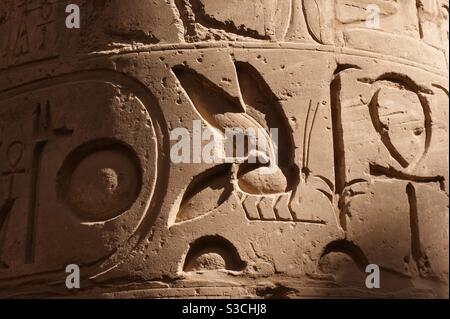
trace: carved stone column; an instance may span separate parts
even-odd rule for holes
[[[448,0],[164,0],[70,0],[2,0],[0,7],[0,297],[82,296],[105,297],[368,297],[448,297]],[[240,162],[209,163],[195,155],[196,135],[209,129],[221,132],[228,128],[262,131],[278,130],[277,165],[270,174],[262,174],[265,166]],[[188,133],[192,146],[189,163],[175,163],[171,155],[177,142],[172,133],[178,128]],[[67,264],[80,266],[81,290],[69,290],[65,284]],[[66,29],[67,4],[80,5],[81,29]],[[367,287],[368,264],[380,268],[380,289]]]

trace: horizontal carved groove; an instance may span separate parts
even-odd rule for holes
[[[374,176],[384,176],[389,178],[393,178],[401,180],[417,182],[418,183],[431,183],[435,182],[439,183],[442,190],[446,189],[445,188],[445,178],[442,176],[418,176],[406,173],[399,171],[392,167],[385,167],[371,162],[370,167],[370,174]]]

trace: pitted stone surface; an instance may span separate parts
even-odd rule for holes
[[[79,296],[112,298],[225,297],[272,297],[275,290],[284,292],[277,297],[448,297],[448,112],[448,0],[137,0],[69,1],[81,7],[81,29],[66,29],[66,1],[4,0],[0,6],[0,297],[73,296],[65,287],[65,266],[73,263],[81,266],[82,286]],[[279,143],[262,155],[270,160],[273,149],[279,153],[275,171],[264,175],[265,165],[237,162],[219,164],[202,162],[178,163],[171,162],[171,130],[183,128],[193,135],[198,121],[203,129],[224,132],[227,128],[254,129],[269,134],[271,127],[279,130]],[[381,289],[369,289],[365,286],[366,266],[373,263],[381,268]],[[380,16],[373,18],[375,4]]]

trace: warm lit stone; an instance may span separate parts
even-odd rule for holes
[[[269,297],[272,287],[289,287],[279,297],[448,297],[448,0],[229,0],[135,0],[69,1],[80,6],[81,29],[64,28],[66,1],[0,1],[0,297],[66,296],[133,297],[135,288],[142,297]],[[239,161],[204,161],[207,143],[200,140],[207,128],[221,138],[227,129],[262,132],[257,141],[277,130],[277,142],[261,152],[276,169],[265,175],[267,163],[249,163],[247,148]],[[64,269],[70,262],[81,266],[82,287],[96,287],[78,292],[66,290]],[[188,162],[172,162],[173,131],[186,132]],[[374,263],[381,269],[381,289],[367,289],[365,268]]]

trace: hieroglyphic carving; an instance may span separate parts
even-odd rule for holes
[[[373,1],[335,0],[331,1],[321,0],[303,0],[303,8],[308,29],[311,36],[317,43],[340,46],[381,53],[385,55],[393,55],[441,68],[445,66],[445,59],[443,52],[446,48],[445,43],[446,33],[443,29],[445,24],[445,6],[436,0],[426,2],[437,8],[434,17],[426,21],[434,20],[438,22],[429,22],[430,26],[423,23],[424,19],[420,16],[430,16],[422,13],[424,5],[418,3],[417,8],[414,1],[383,1],[379,0]],[[378,11],[379,25],[374,26],[366,22],[371,18],[370,6],[376,6]],[[424,38],[424,32],[431,35],[425,35],[428,40]],[[426,56],[435,58],[422,58]]]
[[[33,129],[33,138],[34,142],[30,176],[31,181],[30,186],[31,193],[29,201],[28,226],[25,261],[27,263],[33,263],[34,259],[35,222],[36,219],[37,199],[39,192],[39,173],[42,164],[41,162],[44,149],[48,142],[53,138],[60,136],[65,136],[73,134],[73,130],[65,126],[57,127],[53,126],[52,119],[52,107],[50,101],[47,101],[37,104],[35,112],[35,121]]]
[[[25,147],[23,143],[19,141],[15,141],[8,145],[6,149],[6,161],[8,165],[7,170],[2,173],[2,181],[0,193],[0,233],[4,232],[3,231],[10,213],[13,209],[16,198],[14,190],[14,180],[16,175],[25,173],[25,169],[20,167],[24,155]],[[8,268],[8,265],[2,260],[1,249],[1,245],[2,241],[0,241],[0,268]]]
[[[448,40],[448,1],[436,0],[417,0],[417,4],[420,30],[420,36],[422,40],[429,44],[439,48],[445,48],[445,45]]]
[[[183,265],[183,271],[187,272],[196,271],[208,271],[227,270],[238,271],[245,268],[245,262],[242,261],[235,247],[227,240],[219,236],[207,236],[195,240],[190,246]]]
[[[58,28],[57,27],[57,7],[58,5],[56,0],[46,0],[42,1],[38,0],[25,0],[15,1],[7,0],[5,4],[2,3],[2,16],[0,16],[0,55],[2,58],[0,61],[0,69],[10,64],[18,64],[33,60],[37,60],[52,57],[56,48]]]
[[[417,4],[420,38],[426,43],[435,47],[445,50],[447,62],[449,61],[448,51],[449,41],[449,5],[448,0],[417,0]]]
[[[154,296],[182,294],[201,296],[222,290],[215,286],[203,291],[204,282],[214,286],[218,277],[228,285],[261,285],[248,295],[263,297],[289,294],[271,287],[282,276],[298,287],[288,291],[292,296],[319,295],[305,291],[304,278],[308,277],[308,287],[340,287],[325,293],[343,296],[347,287],[363,288],[365,265],[374,262],[382,267],[383,293],[373,292],[375,296],[401,295],[419,278],[429,296],[440,283],[448,283],[447,243],[448,161],[448,91],[442,61],[443,48],[428,35],[420,37],[420,22],[444,17],[417,12],[416,1],[282,0],[234,1],[235,6],[211,0],[174,1],[112,0],[85,2],[83,21],[89,22],[74,46],[73,60],[40,61],[27,67],[20,64],[65,52],[64,44],[57,50],[43,45],[40,55],[32,55],[44,37],[42,27],[32,38],[28,22],[16,13],[22,10],[0,10],[0,29],[14,19],[14,38],[21,40],[10,47],[10,36],[0,39],[0,48],[7,40],[6,65],[13,65],[0,80],[5,100],[0,103],[0,273],[0,295],[16,295],[10,292],[18,281],[25,286],[23,294],[40,293],[36,278],[59,284],[60,278],[54,275],[68,260],[79,263],[99,290],[129,290],[130,285],[120,286],[119,282],[131,283]],[[201,120],[202,126],[222,130],[227,127],[280,129],[280,166],[275,174],[262,176],[260,163],[243,163],[183,165],[169,162],[170,142],[164,132],[181,126],[192,133],[191,120]],[[366,27],[367,4],[376,4],[381,8],[380,29]],[[64,286],[55,284],[45,292],[66,294]],[[41,13],[45,22],[51,10],[46,5]],[[366,290],[352,290],[351,296],[363,296]],[[32,263],[25,264],[24,249]],[[36,64],[36,72],[24,72]],[[152,111],[162,105],[157,117]],[[101,71],[79,72],[81,68]],[[392,275],[394,288],[388,286]]]
[[[132,151],[120,143],[105,139],[91,142],[76,149],[67,157],[65,164],[61,169],[62,174],[60,180],[59,191],[75,215],[84,221],[99,222],[110,220],[126,212],[135,202],[141,189],[141,170],[138,159]]]
[[[1,208],[0,259],[4,272],[0,273],[2,277],[12,274],[16,276],[30,272],[53,271],[66,267],[60,261],[69,258],[79,259],[80,264],[103,261],[115,251],[114,242],[118,240],[116,232],[111,239],[104,238],[105,233],[89,226],[93,224],[104,225],[127,223],[133,220],[139,224],[145,211],[139,198],[151,195],[156,173],[150,168],[157,159],[155,142],[150,136],[154,135],[152,120],[139,99],[124,89],[114,92],[114,87],[94,81],[86,84],[67,84],[61,86],[50,95],[48,89],[33,91],[29,99],[19,95],[1,103],[0,126],[2,133],[1,155],[2,181],[0,201]],[[107,103],[101,103],[106,121],[100,130],[90,129],[90,136],[76,130],[93,124],[80,118],[84,113],[74,113],[77,109],[73,103],[88,105],[79,98],[66,100],[71,86],[75,91],[92,90],[91,98],[95,96],[100,100],[109,94],[117,94],[117,103],[112,106]],[[123,118],[132,117],[134,125],[140,127],[135,137],[146,142],[145,155],[141,152],[138,158],[133,148],[128,144],[127,137],[116,133],[116,140],[110,130],[116,130],[107,123],[119,116]],[[84,247],[90,242],[98,246],[95,253],[86,253]],[[77,237],[74,249],[67,250],[68,240],[72,236]],[[122,227],[124,239],[133,235],[133,230]],[[142,191],[140,186],[143,180],[152,180]],[[148,164],[144,175],[140,167],[141,161]],[[17,135],[27,139],[22,142],[16,141]],[[103,238],[104,244],[99,243],[98,238]],[[65,251],[57,252],[59,246]],[[16,109],[8,106],[17,105]]]
[[[185,35],[187,42],[218,39],[218,38],[243,40],[247,39],[264,40],[283,40],[288,30],[292,7],[291,0],[259,0],[243,2],[234,0],[227,2],[219,2],[212,0],[175,0],[185,27]],[[255,15],[254,19],[249,19],[245,13],[251,11]]]
[[[309,192],[306,183],[310,174],[308,163],[310,159],[309,152],[314,124],[320,104],[316,104],[313,112],[312,107],[312,101],[310,101],[306,118],[303,146],[303,163],[302,172],[306,179],[300,182],[299,169],[295,164],[294,151],[294,143],[289,125],[281,108],[277,103],[269,88],[257,71],[247,63],[235,62],[235,70],[244,104],[241,105],[223,92],[218,94],[221,90],[197,73],[185,68],[175,68],[174,72],[193,105],[204,121],[216,128],[222,130],[235,127],[244,129],[261,127],[267,130],[277,128],[281,144],[270,146],[276,148],[279,156],[275,172],[264,174],[264,163],[253,164],[237,162],[195,177],[182,199],[175,222],[180,222],[195,218],[211,212],[223,203],[231,194],[231,189],[238,196],[249,219],[270,221],[275,220],[325,224],[333,219],[331,211],[319,212],[319,216],[330,216],[328,217],[304,217],[304,202],[299,199]],[[281,208],[275,206],[288,199],[288,214]],[[210,202],[213,197],[212,205],[204,205],[204,202]],[[201,92],[210,92],[207,96],[203,96]]]
[[[15,208],[23,202],[27,197],[28,189],[32,184],[27,185],[28,177],[28,173],[30,169],[29,156],[30,147],[29,142],[32,135],[31,126],[31,122],[27,116],[33,117],[30,113],[24,116],[5,115],[4,111],[0,115],[0,131],[2,131],[2,145],[0,148],[0,169],[2,189],[0,192],[1,217],[0,242],[0,259],[5,269],[10,267],[10,260],[5,257],[6,243],[12,219],[15,217]],[[23,264],[25,260],[25,247],[20,247],[20,259]],[[26,234],[23,234],[22,241],[26,241]],[[25,224],[27,219],[25,218]]]
[[[331,87],[332,94],[335,98],[332,104],[334,114],[336,183],[344,187],[351,180],[371,176],[367,183],[359,185],[352,185],[351,193],[361,195],[341,208],[341,224],[349,233],[349,238],[359,244],[370,259],[375,260],[391,270],[410,275],[416,268],[423,277],[438,275],[442,280],[442,268],[432,265],[422,247],[419,230],[423,225],[419,224],[420,215],[425,213],[417,210],[416,187],[427,183],[445,192],[447,182],[445,178],[447,168],[445,162],[436,162],[443,150],[438,146],[442,138],[442,132],[437,126],[440,110],[444,106],[437,104],[431,97],[435,95],[431,83],[419,84],[410,75],[349,66],[339,70]],[[364,211],[368,205],[379,197],[383,187],[392,188],[393,192],[402,194],[403,200],[384,198],[397,208],[387,206],[383,209],[393,209],[400,214],[393,217],[401,229],[389,252],[385,249],[385,256],[377,255],[374,246],[365,239],[360,227],[355,225],[355,218],[360,218],[367,223],[374,222],[373,217]],[[378,243],[395,238],[373,233],[372,243]],[[382,205],[377,205],[377,210],[382,211]],[[387,228],[392,227],[380,221]]]
[[[73,132],[65,127],[54,127],[52,122],[51,107],[50,101],[47,100],[43,102],[37,102],[32,115],[34,119],[32,127],[27,138],[26,143],[19,141],[12,142],[6,149],[6,161],[8,169],[2,172],[2,177],[8,179],[9,186],[5,196],[2,210],[1,225],[4,226],[8,215],[14,208],[14,203],[20,196],[14,192],[15,187],[14,178],[17,174],[25,174],[30,178],[29,186],[27,223],[27,227],[24,262],[28,264],[33,263],[34,253],[35,224],[37,204],[37,198],[39,191],[38,179],[41,168],[41,162],[42,154],[47,143],[51,138],[59,136],[69,135]],[[31,162],[27,161],[31,156]],[[24,165],[21,169],[18,165]]]

